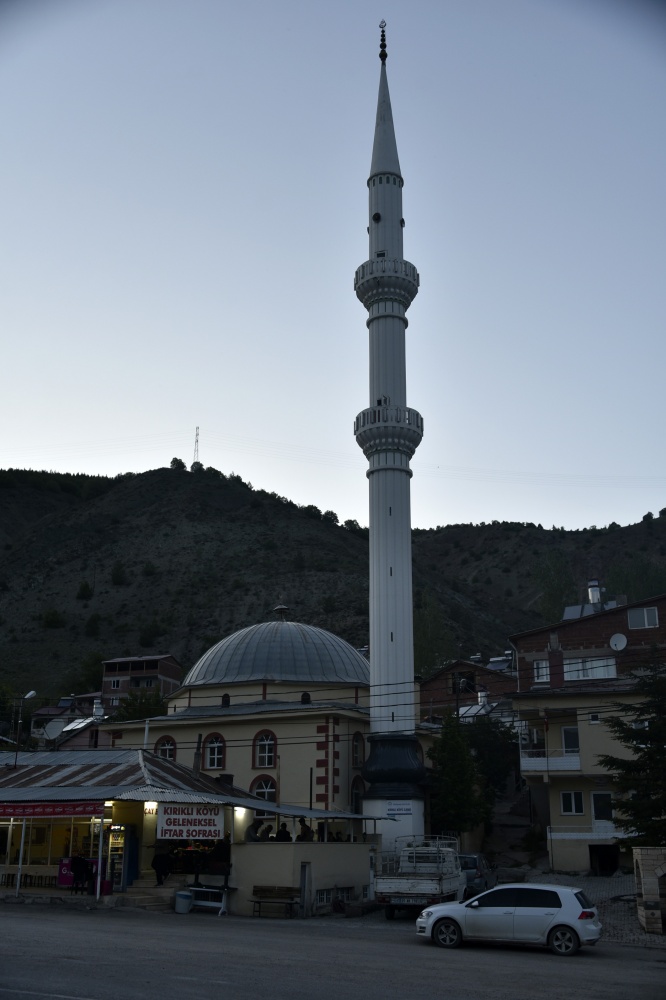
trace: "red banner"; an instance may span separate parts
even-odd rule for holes
[[[52,817],[87,816],[101,816],[104,812],[104,802],[94,801],[77,802],[68,803],[52,802],[28,803],[0,803],[0,817],[11,817],[15,818],[32,817]]]

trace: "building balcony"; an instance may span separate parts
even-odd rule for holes
[[[580,753],[567,751],[560,749],[547,750],[543,749],[521,750],[521,773],[569,772],[580,771]]]
[[[617,829],[612,821],[602,821],[598,820],[587,824],[575,824],[551,826],[547,827],[549,839],[566,840],[592,839],[603,840],[609,840],[621,835],[621,831]]]

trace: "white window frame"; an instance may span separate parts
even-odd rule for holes
[[[118,678],[112,678],[110,682],[110,686],[112,690],[118,690],[120,687],[120,679]]]
[[[276,763],[276,741],[274,735],[268,733],[264,733],[255,739],[255,756],[254,767],[261,770],[265,769],[274,768]]]
[[[627,616],[629,629],[657,628],[659,624],[658,608],[654,607],[644,607],[642,608],[634,608],[628,609]]]
[[[550,679],[550,665],[548,660],[541,659],[533,661],[533,681],[535,684],[544,683],[549,683]]]
[[[563,665],[565,682],[572,682],[611,678],[615,678],[617,674],[615,657],[575,657],[564,659]]]
[[[568,815],[577,816],[584,815],[583,791],[560,791],[561,811],[561,815]]]
[[[207,740],[205,749],[206,755],[206,769],[220,769],[224,767],[225,749],[225,740],[220,736],[215,736]]]
[[[578,726],[564,725],[561,727],[562,743],[562,748],[565,755],[579,755],[580,751],[580,743]],[[566,745],[565,733],[575,733],[576,741],[576,747]]]

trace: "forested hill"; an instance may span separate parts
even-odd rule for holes
[[[238,477],[203,468],[193,472],[169,468],[110,478],[14,470],[0,471],[0,685],[9,690],[37,689],[41,697],[83,688],[102,658],[170,651],[187,669],[210,644],[242,627],[270,619],[277,603],[288,605],[292,619],[329,629],[359,647],[368,643],[368,532],[352,521],[339,526],[334,512],[295,505],[286,498],[253,489]],[[598,575],[609,596],[621,593],[634,600],[666,591],[666,515],[625,527],[590,528],[573,532],[520,523],[464,524],[413,532],[416,667],[423,674],[450,656],[501,653],[511,632],[560,619],[563,606],[582,598],[587,578]]]

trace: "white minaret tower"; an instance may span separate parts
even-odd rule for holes
[[[364,811],[367,815],[394,814],[400,821],[383,823],[383,843],[403,834],[423,833],[423,795],[418,786],[424,774],[415,733],[416,710],[414,689],[410,495],[411,459],[423,436],[423,419],[417,411],[407,405],[405,348],[406,312],[417,293],[420,280],[415,266],[403,258],[402,179],[395,137],[386,70],[385,22],[381,22],[380,54],[381,68],[374,142],[369,180],[369,259],[355,271],[355,292],[368,311],[369,349],[369,406],[357,416],[354,429],[356,439],[369,461],[370,589],[370,714],[371,720],[370,753],[363,774],[371,786],[365,797]]]

